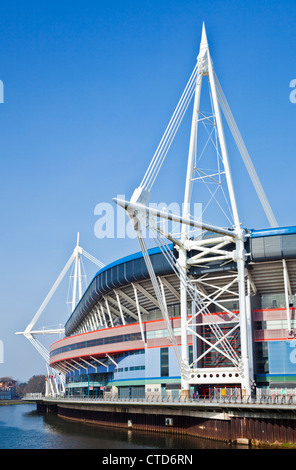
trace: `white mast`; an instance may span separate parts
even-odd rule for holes
[[[77,242],[73,252],[50,290],[34,316],[23,332],[17,332],[14,334],[25,336],[34,346],[44,359],[47,365],[49,364],[49,351],[34,337],[37,335],[41,335],[64,334],[64,328],[50,328],[52,329],[44,328],[35,330],[34,327],[59,286],[72,265],[75,263],[74,268],[73,290],[72,295],[72,313],[83,294],[82,289],[81,260],[82,255],[101,268],[106,266],[87,252],[79,245],[79,231],[77,237]]]
[[[234,120],[214,70],[210,54],[205,27],[203,23],[200,48],[196,64],[179,102],[141,183],[135,190],[130,201],[115,200],[115,202],[125,208],[133,223],[155,291],[164,319],[169,327],[169,320],[166,306],[161,304],[160,293],[155,276],[140,229],[141,224],[148,227],[158,245],[180,279],[181,329],[181,354],[171,338],[180,367],[182,394],[188,396],[190,384],[211,383],[240,384],[244,395],[250,395],[253,382],[253,372],[252,355],[249,351],[252,333],[246,303],[245,261],[246,257],[244,248],[245,234],[241,227],[233,184],[220,107],[220,105],[271,227],[277,223],[250,158]],[[194,95],[194,100],[182,216],[153,209],[148,204],[154,183],[189,104]],[[230,202],[229,209],[233,220],[231,229],[194,220],[190,215],[190,206],[193,180],[203,181],[208,180],[221,184],[221,175],[225,175],[226,183]],[[198,124],[206,119],[213,125],[217,141],[215,145],[219,162],[217,173],[207,174],[194,167],[196,155]],[[220,262],[220,267],[231,262],[237,269],[231,268],[231,274],[219,279],[225,284],[218,287],[213,294],[209,294],[202,286],[203,279],[192,280],[188,275],[190,267],[199,266],[206,266],[213,261]],[[181,225],[181,237],[179,241],[171,234],[161,234],[174,243],[179,253],[177,261],[159,240],[158,236],[161,231],[153,221],[155,217],[178,221]],[[212,110],[211,120],[200,112],[200,102],[203,76],[208,76]],[[188,350],[187,335],[191,335],[204,343],[205,351],[195,358],[192,364],[188,364]],[[224,333],[211,314],[209,308],[210,304],[226,310],[230,319],[227,333]],[[202,363],[202,359],[212,350],[220,355],[229,366],[204,368],[197,365]],[[239,316],[218,301],[224,293],[237,296],[239,304]],[[208,326],[214,339],[211,343],[194,328],[198,317],[206,316]],[[189,237],[189,226],[217,233],[215,237],[196,240]],[[239,328],[240,334],[240,354],[230,342],[231,335],[236,335]],[[192,317],[188,318],[188,298],[191,298]],[[195,170],[200,171],[198,178],[192,178]],[[237,283],[237,295],[232,289]],[[219,168],[221,158],[223,168]],[[219,179],[215,181],[217,174]]]
[[[193,171],[198,125],[198,119],[202,79],[203,75],[208,75],[212,97],[217,126],[217,130],[223,161],[229,195],[234,221],[234,227],[236,234],[236,244],[239,294],[240,318],[241,352],[241,357],[244,374],[242,384],[242,388],[248,393],[250,393],[250,381],[247,342],[247,334],[245,288],[244,243],[234,190],[223,126],[217,95],[213,67],[206,34],[205,25],[203,24],[202,31],[202,35],[198,59],[198,71],[193,112],[189,151],[187,172],[185,188],[183,217],[188,219],[190,212],[190,206],[192,187]],[[187,292],[183,282],[180,287],[181,295],[181,320],[182,342],[182,358],[185,363],[188,363],[187,329]],[[180,269],[186,271],[187,267],[187,252],[185,248],[179,250],[179,257]],[[182,224],[182,236],[181,240],[184,246],[188,238],[187,235],[188,225]],[[182,389],[189,391],[189,384],[184,377]]]
[[[82,288],[81,267],[81,261],[80,256],[83,252],[82,248],[79,245],[79,233],[78,231],[77,238],[77,243],[73,253],[74,257],[75,266],[74,269],[73,290],[72,295],[72,312],[73,312],[77,304],[77,283],[78,285],[78,302],[82,296]]]
[[[198,117],[200,102],[203,73],[198,73],[197,75],[194,102],[191,129],[187,171],[185,185],[185,190],[183,206],[183,212],[182,217],[187,220],[190,216],[190,205],[192,190],[192,178],[194,165],[196,144],[198,125]],[[181,352],[184,363],[188,365],[188,353],[187,330],[187,314],[188,310],[187,301],[187,291],[186,286],[181,281],[180,286],[181,318]],[[208,47],[206,34],[204,25],[203,25],[199,56],[198,54],[197,61],[198,70],[203,69],[204,56]],[[179,265],[183,275],[187,275],[187,252],[185,248],[180,248],[179,253]],[[182,222],[181,237],[181,241],[183,245],[188,238],[188,232],[189,226]],[[189,383],[183,375],[181,386],[182,392],[189,389]]]

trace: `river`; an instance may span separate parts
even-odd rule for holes
[[[14,405],[0,406],[0,449],[100,449],[104,450],[127,449],[165,449],[169,450],[180,449],[230,449],[229,444],[205,439],[168,435],[151,432],[144,432],[113,428],[109,428],[66,421],[55,414],[44,414],[37,412],[35,404],[18,404]]]

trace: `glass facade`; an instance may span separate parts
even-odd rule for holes
[[[75,343],[58,348],[54,350],[50,353],[50,357],[53,357],[55,355],[70,351],[97,346],[112,344],[116,343],[141,340],[141,333],[130,333],[132,334],[127,334],[96,339]]]
[[[288,334],[288,324],[285,311],[286,307],[284,293],[274,293],[273,294],[257,295],[252,297],[253,315],[253,328],[255,332],[260,330],[257,336],[253,336],[254,373],[257,386],[269,387],[276,383],[296,383],[296,371],[294,359],[296,353],[286,338]],[[112,356],[118,364],[117,366],[104,358],[105,364],[109,364],[109,374],[84,374],[68,377],[67,383],[74,394],[74,388],[78,387],[75,393],[88,394],[101,394],[101,388],[111,383],[116,387],[118,382],[118,393],[125,394],[141,394],[140,388],[135,388],[133,393],[130,385],[122,385],[126,382],[132,384],[137,379],[141,379],[141,383],[148,383],[151,377],[165,378],[162,381],[168,383],[181,373],[174,364],[173,356],[170,357],[172,348],[166,347],[155,348],[155,354],[152,361],[130,364],[120,363],[122,357],[134,354],[145,354],[145,350],[129,351]],[[51,352],[51,357],[61,353],[91,347],[116,343],[141,340],[141,332],[78,342],[74,344],[58,348]],[[233,363],[213,348],[202,360],[202,367],[231,367]],[[210,325],[199,324],[199,334],[212,344],[217,341]],[[145,331],[145,340],[168,338],[168,331],[165,327],[159,330]],[[240,338],[239,327],[227,339],[234,349],[240,354]],[[159,309],[150,310],[149,315],[142,315],[142,320],[147,321],[163,319]],[[180,304],[175,304],[168,307],[170,319],[180,317]],[[233,311],[238,311],[238,302],[234,299],[230,301],[221,301],[221,306]],[[194,338],[197,354],[202,354],[208,348],[208,344]],[[233,323],[218,323],[223,333],[226,334],[237,324]],[[296,311],[291,309],[291,328],[296,330]],[[189,364],[193,363],[193,345],[188,345]],[[182,328],[174,328],[174,336],[180,336]],[[275,333],[264,334],[263,330],[283,330]],[[295,305],[295,297],[290,302],[290,309]],[[191,315],[190,307],[187,315]],[[150,325],[146,328],[154,328]],[[162,341],[164,345],[169,343]],[[256,315],[260,320],[256,320]]]
[[[284,293],[279,293],[277,294],[266,294],[261,296],[261,308],[264,309],[268,309],[285,308],[286,304],[285,303],[285,297]]]
[[[145,370],[145,366],[141,365],[142,366],[135,366],[127,367],[115,368],[114,371],[116,373],[132,371],[143,370]]]
[[[162,330],[158,330],[150,331],[146,332],[146,338],[149,339],[160,338],[169,336],[168,331],[167,329],[160,329]],[[176,337],[181,335],[181,328],[174,328],[173,331]]]
[[[254,352],[254,363],[255,379],[257,386],[268,387],[285,386],[285,384],[292,386],[296,386],[296,370],[294,360],[294,355],[295,347],[294,342],[287,339],[289,334],[288,329],[288,323],[285,312],[286,308],[285,295],[282,293],[260,295],[260,304],[258,307],[258,314],[262,315],[262,312],[266,311],[265,317],[268,319],[258,321],[256,319],[253,323],[254,331],[260,331],[260,341],[255,341],[253,350]],[[290,320],[292,329],[296,329],[295,311],[290,310]],[[295,299],[290,299],[290,309],[295,303]],[[253,314],[256,318],[256,309]],[[269,314],[271,319],[267,318]]]
[[[278,320],[254,321],[254,326],[256,330],[266,330],[281,329],[285,330],[288,329],[288,323],[287,319],[280,319]],[[290,320],[291,324],[291,328],[296,328],[296,320],[292,319]]]
[[[130,399],[145,398],[145,386],[122,386],[124,387],[119,387],[118,392],[118,397],[121,398],[126,398]]]
[[[149,314],[142,314],[142,320],[145,321],[151,321],[161,319],[163,318],[162,314],[160,309],[152,309],[154,310],[149,310]],[[168,315],[171,319],[172,318],[180,317],[180,304],[172,304],[174,305],[168,305],[167,307]],[[191,310],[189,306],[188,309],[188,315],[191,315]]]
[[[255,373],[258,374],[268,374],[269,370],[268,355],[268,343],[266,342],[256,342],[254,346],[254,351],[255,361],[254,361],[256,365],[255,369]]]
[[[160,376],[163,377],[168,377],[169,375],[169,352],[168,348],[161,348],[160,351]]]
[[[210,352],[205,355],[202,361],[202,367],[230,367],[234,364],[222,354],[213,348]],[[234,332],[227,336],[227,341],[239,355],[240,351],[240,338],[239,327]],[[214,344],[217,340],[216,336],[210,327],[206,325],[202,327],[203,332],[202,334],[205,339]],[[233,323],[228,323],[226,324],[220,324],[220,328],[224,336],[236,325]],[[202,342],[203,353],[210,347],[206,343]]]

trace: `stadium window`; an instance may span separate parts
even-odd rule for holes
[[[160,373],[161,377],[165,377],[169,376],[169,363],[168,352],[168,348],[161,348],[160,351]]]
[[[188,350],[189,363],[190,365],[193,361],[193,346],[191,345],[189,345]]]

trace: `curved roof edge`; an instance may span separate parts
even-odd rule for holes
[[[296,234],[296,226],[288,226],[286,227],[279,227],[264,229],[259,230],[251,229],[249,231],[250,237],[253,238],[271,236],[281,235],[292,234]]]
[[[149,278],[149,274],[141,251],[122,258],[111,263],[98,271],[93,278],[65,325],[65,333],[68,337],[75,329],[89,311],[96,303],[99,297],[105,293],[115,288],[119,288],[134,282]],[[160,248],[150,248],[148,252],[157,275],[173,274],[173,269],[163,255]],[[169,250],[173,250],[173,244],[168,244]]]
[[[65,333],[67,337],[72,334],[77,326],[94,306],[100,297],[109,291],[115,288],[119,288],[134,282],[140,281],[149,277],[146,265],[141,251],[135,253],[114,261],[98,271],[93,278],[65,325]],[[247,230],[250,242],[250,259],[254,261],[264,261],[272,259],[291,258],[296,258],[296,226],[288,226],[286,227],[279,227],[257,230],[253,229]],[[148,249],[148,252],[157,275],[173,274],[173,269],[165,258],[159,247]],[[169,248],[173,251],[173,244],[169,244]]]

